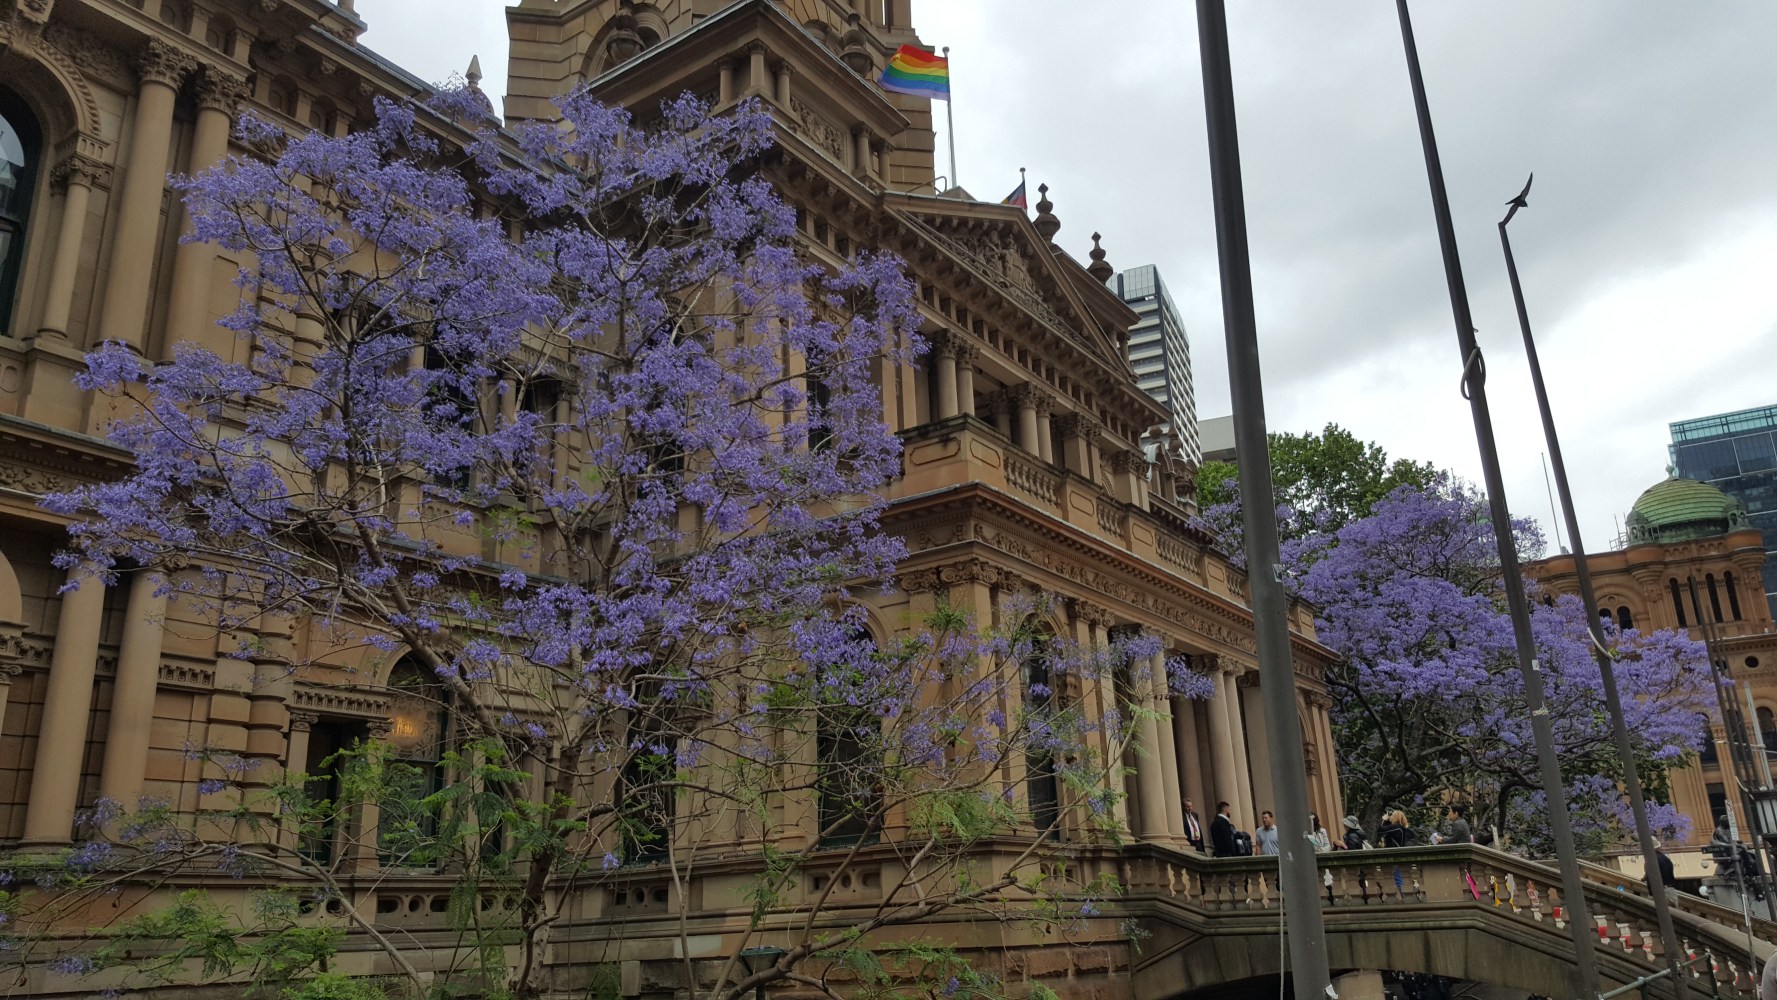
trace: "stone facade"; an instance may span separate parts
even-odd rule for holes
[[[915,41],[909,1],[526,0],[508,11],[512,50],[509,116],[547,117],[547,97],[589,79],[603,99],[642,109],[688,89],[720,106],[755,96],[777,117],[782,143],[768,169],[798,213],[808,254],[836,263],[854,247],[884,246],[904,256],[917,282],[933,350],[922,367],[882,372],[884,416],[907,440],[905,476],[892,486],[888,524],[910,542],[901,596],[877,600],[871,617],[890,633],[939,599],[990,620],[1006,595],[1035,589],[1059,596],[1053,628],[1090,645],[1127,626],[1146,629],[1213,668],[1218,696],[1205,704],[1151,697],[1162,717],[1146,724],[1123,819],[1135,837],[1175,851],[1183,845],[1182,798],[1190,797],[1206,819],[1218,798],[1231,801],[1243,829],[1273,802],[1246,581],[1190,522],[1189,467],[1143,457],[1141,436],[1166,415],[1137,387],[1123,348],[1134,314],[1053,240],[1061,226],[1046,198],[1034,222],[1014,208],[936,195],[930,101],[884,93],[869,82],[895,45]],[[12,295],[0,304],[0,847],[52,847],[70,842],[77,812],[103,797],[129,802],[148,795],[192,814],[206,805],[190,746],[225,748],[265,763],[264,780],[309,761],[321,733],[346,727],[386,733],[393,713],[386,660],[295,621],[267,627],[265,636],[304,663],[294,676],[219,656],[219,640],[156,592],[148,573],[61,593],[65,575],[51,563],[66,526],[37,505],[43,492],[123,473],[129,458],[101,440],[109,404],[73,387],[85,351],[104,339],[125,342],[156,359],[187,338],[229,357],[240,349],[213,321],[235,307],[234,261],[214,247],[178,244],[186,220],[165,174],[199,170],[229,153],[231,120],[243,106],[286,128],[345,134],[370,115],[373,98],[423,93],[424,86],[354,44],[363,27],[350,5],[310,0],[0,0],[0,112],[23,136],[21,237],[7,249]],[[561,946],[561,962],[621,960],[625,995],[678,993],[681,964],[642,962],[657,886],[640,875],[634,893],[590,897]],[[1323,674],[1331,653],[1314,640],[1309,612],[1292,608],[1297,699],[1309,761],[1311,806],[1327,820],[1342,815]],[[1096,996],[1128,974],[1128,944],[1110,927],[1067,953],[986,931],[1003,958],[1008,976],[1063,979]],[[390,905],[390,927],[427,931],[449,877],[367,878],[359,905]],[[631,921],[621,955],[605,946],[612,922]],[[692,891],[716,894],[730,873]],[[348,970],[376,971],[349,955]],[[374,875],[374,851],[357,860]]]
[[[1777,733],[1777,628],[1760,588],[1764,555],[1760,533],[1713,486],[1671,479],[1650,489],[1629,518],[1631,532],[1627,548],[1588,556],[1600,610],[1620,626],[1642,630],[1681,629],[1710,645],[1722,675],[1733,680],[1726,697],[1740,700],[1734,707],[1748,722],[1761,722],[1765,733]],[[1731,810],[1743,840],[1750,828],[1727,744],[1728,734],[1721,721],[1698,720],[1698,757],[1672,774],[1670,801],[1692,821],[1689,837],[1668,847],[1683,878],[1702,878],[1714,871],[1703,849],[1723,809]],[[1578,594],[1573,556],[1564,554],[1526,564],[1525,572],[1554,594]],[[1674,493],[1689,504],[1672,502]]]

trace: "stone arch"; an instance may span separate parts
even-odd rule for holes
[[[0,550],[0,622],[23,623],[22,589],[16,573],[4,552]]]
[[[18,49],[0,50],[0,76],[15,93],[32,105],[44,130],[47,148],[51,150],[66,144],[70,137],[78,136],[84,153],[95,156],[109,144],[102,139],[99,107],[90,85],[73,57],[40,36],[34,45],[22,52]]]

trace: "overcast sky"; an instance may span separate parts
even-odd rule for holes
[[[1494,225],[1531,170],[1537,173],[1530,208],[1512,223],[1514,245],[1590,550],[1607,549],[1635,496],[1665,474],[1668,421],[1777,402],[1777,58],[1777,3],[1647,0],[1528,0],[1482,4],[1419,3],[1415,24],[1479,338],[1488,360],[1489,388],[1513,510],[1550,522],[1539,429]],[[1335,421],[1399,456],[1430,461],[1480,479],[1469,408],[1458,392],[1459,363],[1394,7],[1383,0],[1237,0],[1229,19],[1269,426],[1304,431]],[[1019,166],[1050,187],[1062,227],[1057,240],[1082,260],[1097,229],[1115,266],[1157,263],[1189,328],[1200,417],[1229,411],[1194,10],[1186,0],[915,0],[915,22],[928,46],[951,46],[960,182],[980,199],[998,200],[1017,184]],[[442,80],[479,53],[494,99],[505,91],[504,22],[500,0],[358,0],[370,28],[362,41],[428,80]]]

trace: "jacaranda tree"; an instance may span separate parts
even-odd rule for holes
[[[249,117],[240,128],[246,154],[181,182],[195,235],[241,261],[231,347],[184,343],[161,365],[114,344],[91,353],[82,386],[115,399],[112,439],[136,456],[127,478],[49,498],[73,519],[69,585],[98,586],[126,571],[159,573],[182,620],[208,621],[259,685],[318,676],[389,694],[396,728],[343,744],[308,775],[248,749],[192,746],[205,771],[199,814],[159,802],[99,803],[74,850],[14,868],[4,932],[56,954],[59,969],[136,980],[258,983],[310,996],[372,995],[389,988],[529,997],[615,972],[617,930],[580,936],[575,982],[549,960],[556,933],[592,911],[585,901],[658,884],[682,934],[699,906],[751,910],[749,928],[712,968],[680,946],[686,977],[720,1000],[784,978],[818,990],[836,973],[869,983],[911,978],[992,996],[993,984],[907,929],[952,910],[1005,908],[1055,921],[1107,886],[1055,888],[1044,872],[1058,825],[1114,838],[1123,752],[1139,708],[1086,714],[1068,697],[1082,676],[1139,668],[1159,645],[1135,635],[1107,651],[1077,651],[1026,626],[1026,607],[987,630],[946,609],[872,635],[850,588],[885,586],[904,547],[878,524],[901,445],[881,415],[881,379],[918,352],[913,287],[891,255],[857,252],[841,266],[821,266],[797,249],[795,216],[762,176],[768,119],[749,105],[715,118],[689,97],[642,121],[576,93],[559,101],[562,120],[495,135],[473,94],[450,93],[426,107],[381,103],[375,124],[348,137],[292,136]],[[415,869],[458,875],[448,909],[459,943],[445,949],[381,930],[364,887]],[[831,886],[883,851],[894,858],[876,906],[834,910],[825,892],[804,895],[811,860]],[[156,907],[139,894],[172,875],[223,871],[243,881],[233,897],[196,890]],[[395,983],[352,981],[330,959],[349,934],[381,951]],[[733,899],[694,898],[689,887],[710,866],[753,873]],[[377,650],[358,677],[314,666],[357,643]],[[122,895],[129,917],[92,931],[97,900]],[[1002,835],[1016,845],[978,871],[972,853]],[[741,959],[769,930],[773,956],[759,969]]]
[[[1432,475],[1425,486],[1401,485],[1340,526],[1281,507],[1277,516],[1292,527],[1283,550],[1292,591],[1315,606],[1318,637],[1341,656],[1326,677],[1335,701],[1332,718],[1346,804],[1374,832],[1384,811],[1400,807],[1419,825],[1441,818],[1443,803],[1465,802],[1477,831],[1496,826],[1516,844],[1537,852],[1548,847],[1536,750],[1486,502],[1472,487],[1448,475]],[[1618,841],[1632,828],[1618,784],[1622,770],[1602,700],[1602,686],[1582,605],[1576,598],[1544,596],[1532,586],[1532,627],[1577,832],[1592,851]],[[1644,781],[1659,790],[1668,771],[1696,749],[1700,717],[1710,712],[1708,662],[1703,646],[1681,632],[1621,630],[1605,627]],[[1237,506],[1224,503],[1204,510],[1205,526],[1225,533],[1240,520]],[[1543,542],[1533,523],[1515,524],[1518,549],[1526,559],[1538,556]],[[1669,806],[1658,806],[1655,829],[1679,829],[1686,820]]]

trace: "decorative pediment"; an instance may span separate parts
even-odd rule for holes
[[[1045,326],[1119,372],[1131,371],[1121,348],[1074,293],[1070,279],[1061,271],[1071,263],[1057,260],[1051,245],[1042,239],[1026,219],[997,212],[992,216],[943,212],[929,206],[929,199],[916,210],[895,212],[912,231],[953,258],[1036,317]]]

